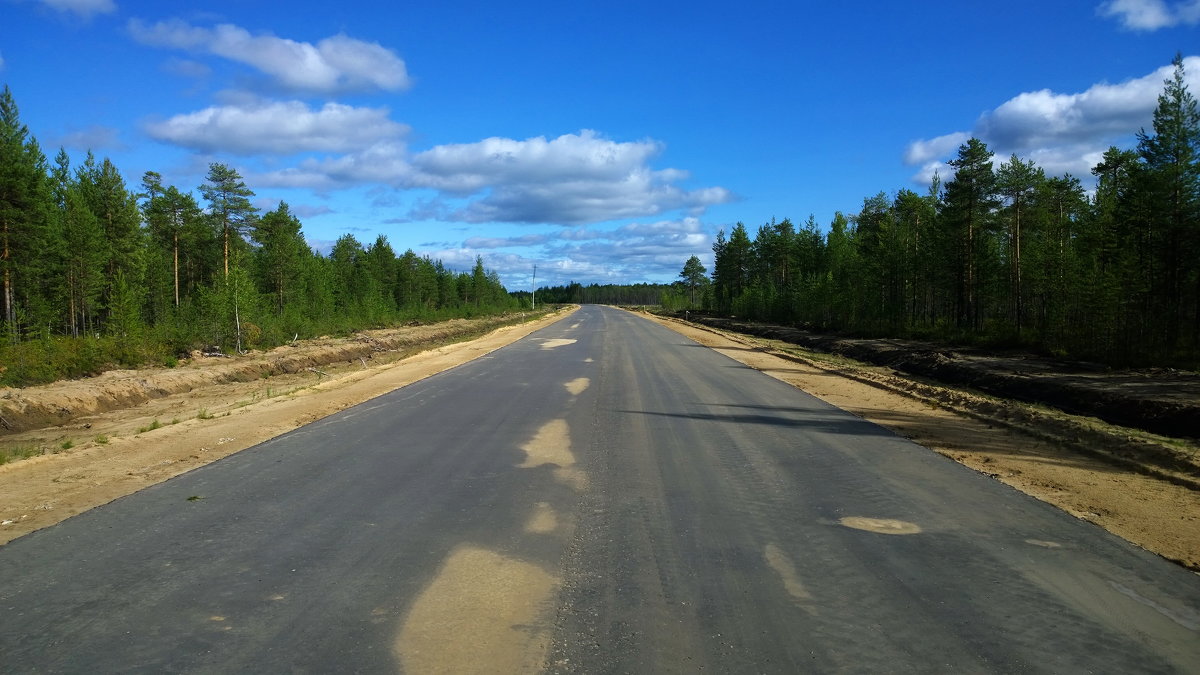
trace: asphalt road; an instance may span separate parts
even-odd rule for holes
[[[632,314],[591,306],[507,348],[0,547],[0,672],[510,672],[546,669],[556,672],[1200,672],[1200,577]]]

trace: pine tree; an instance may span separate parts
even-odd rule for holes
[[[210,216],[222,245],[224,276],[228,277],[231,252],[231,248],[240,248],[244,243],[243,236],[251,231],[256,221],[257,210],[248,199],[255,194],[246,185],[237,171],[221,163],[210,163],[206,181],[200,188],[202,196],[209,202]]]
[[[943,226],[951,230],[951,237],[956,245],[956,316],[959,327],[982,332],[984,312],[981,295],[985,284],[983,264],[989,248],[987,238],[993,211],[997,203],[995,195],[995,178],[991,165],[992,153],[982,141],[972,138],[959,148],[958,156],[948,164],[955,169],[955,177],[946,183]]]
[[[1200,345],[1200,242],[1200,116],[1195,98],[1187,89],[1182,55],[1176,54],[1172,78],[1166,80],[1153,117],[1153,134],[1147,134],[1143,128],[1138,134],[1138,151],[1146,166],[1155,208],[1152,216],[1157,240],[1154,245],[1162,272],[1157,298],[1166,317],[1167,343],[1173,346],[1180,337],[1180,325],[1184,312],[1190,310],[1193,315],[1192,342]]]
[[[301,233],[301,223],[291,212],[286,202],[281,202],[276,209],[264,215],[259,221],[253,233],[254,240],[260,247],[257,253],[261,278],[265,289],[274,300],[273,305],[278,316],[283,316],[300,277],[303,257],[312,254]]]
[[[1024,301],[1022,249],[1023,239],[1027,236],[1023,229],[1029,226],[1028,212],[1038,189],[1046,180],[1044,172],[1031,161],[1023,161],[1013,154],[1008,161],[1001,164],[996,174],[996,191],[1008,202],[1005,210],[1008,230],[1007,245],[1007,262],[1009,281],[1009,318],[1015,328],[1017,336],[1021,335],[1025,312]]]
[[[0,318],[7,326],[7,333],[15,339],[20,334],[22,322],[40,323],[44,316],[30,317],[28,312],[45,301],[45,289],[41,286],[48,276],[38,267],[46,244],[52,199],[47,182],[46,160],[36,141],[20,121],[18,109],[9,89],[6,85],[0,96]]]
[[[692,308],[696,306],[696,294],[698,290],[705,286],[708,282],[706,275],[706,270],[698,256],[692,255],[685,263],[679,276],[688,292],[689,300],[689,304]]]

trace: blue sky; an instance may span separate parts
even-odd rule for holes
[[[968,135],[979,135],[1002,159],[1014,152],[1056,174],[1069,171],[1083,179],[1107,146],[1133,147],[1135,130],[1148,125],[1174,53],[1183,52],[1193,94],[1200,91],[1200,0],[1132,0],[980,3],[632,2],[288,2],[167,3],[124,0],[0,0],[0,81],[11,87],[23,119],[51,157],[63,145],[77,164],[88,149],[114,160],[133,190],[148,169],[184,190],[196,190],[213,160],[238,168],[264,210],[284,199],[301,218],[308,241],[320,251],[348,232],[367,245],[383,233],[398,253],[410,248],[465,270],[479,254],[510,289],[527,289],[536,263],[538,284],[672,281],[691,254],[710,265],[713,236],[740,220],[753,230],[774,218],[828,224],[836,210],[854,214],[866,196],[907,188],[922,191]]]

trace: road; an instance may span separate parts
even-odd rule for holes
[[[639,317],[609,308],[589,306],[509,347],[0,547],[0,672],[636,672],[1200,672],[1200,577]]]

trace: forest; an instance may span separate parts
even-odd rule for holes
[[[904,188],[891,196],[882,192],[865,199],[856,216],[836,215],[824,233],[812,217],[798,226],[787,219],[765,223],[752,235],[741,222],[716,236],[711,285],[704,286],[697,302],[710,311],[745,318],[869,336],[928,338],[956,343],[1015,346],[1116,365],[1196,367],[1200,365],[1200,115],[1185,82],[1182,58],[1177,56],[1154,113],[1152,130],[1138,130],[1136,151],[1110,147],[1092,170],[1097,186],[1090,196],[1073,176],[1052,177],[1031,161],[1012,156],[995,164],[986,143],[974,138],[961,145],[950,164],[955,175],[944,183],[936,179],[925,195]],[[704,279],[696,280],[694,256],[680,276],[694,292]]]
[[[148,170],[133,190],[109,159],[97,160],[91,153],[75,168],[62,148],[51,163],[21,120],[8,86],[0,95],[0,385],[18,386],[95,373],[112,366],[174,365],[180,355],[202,348],[232,352],[277,346],[293,340],[418,320],[427,321],[503,312],[520,306],[478,257],[471,272],[459,272],[409,250],[397,255],[383,235],[365,246],[348,233],[336,241],[328,257],[315,252],[303,238],[300,221],[285,202],[264,214],[252,204],[253,192],[236,170],[217,162],[210,165],[198,200],[192,193],[162,182],[161,174]]]

